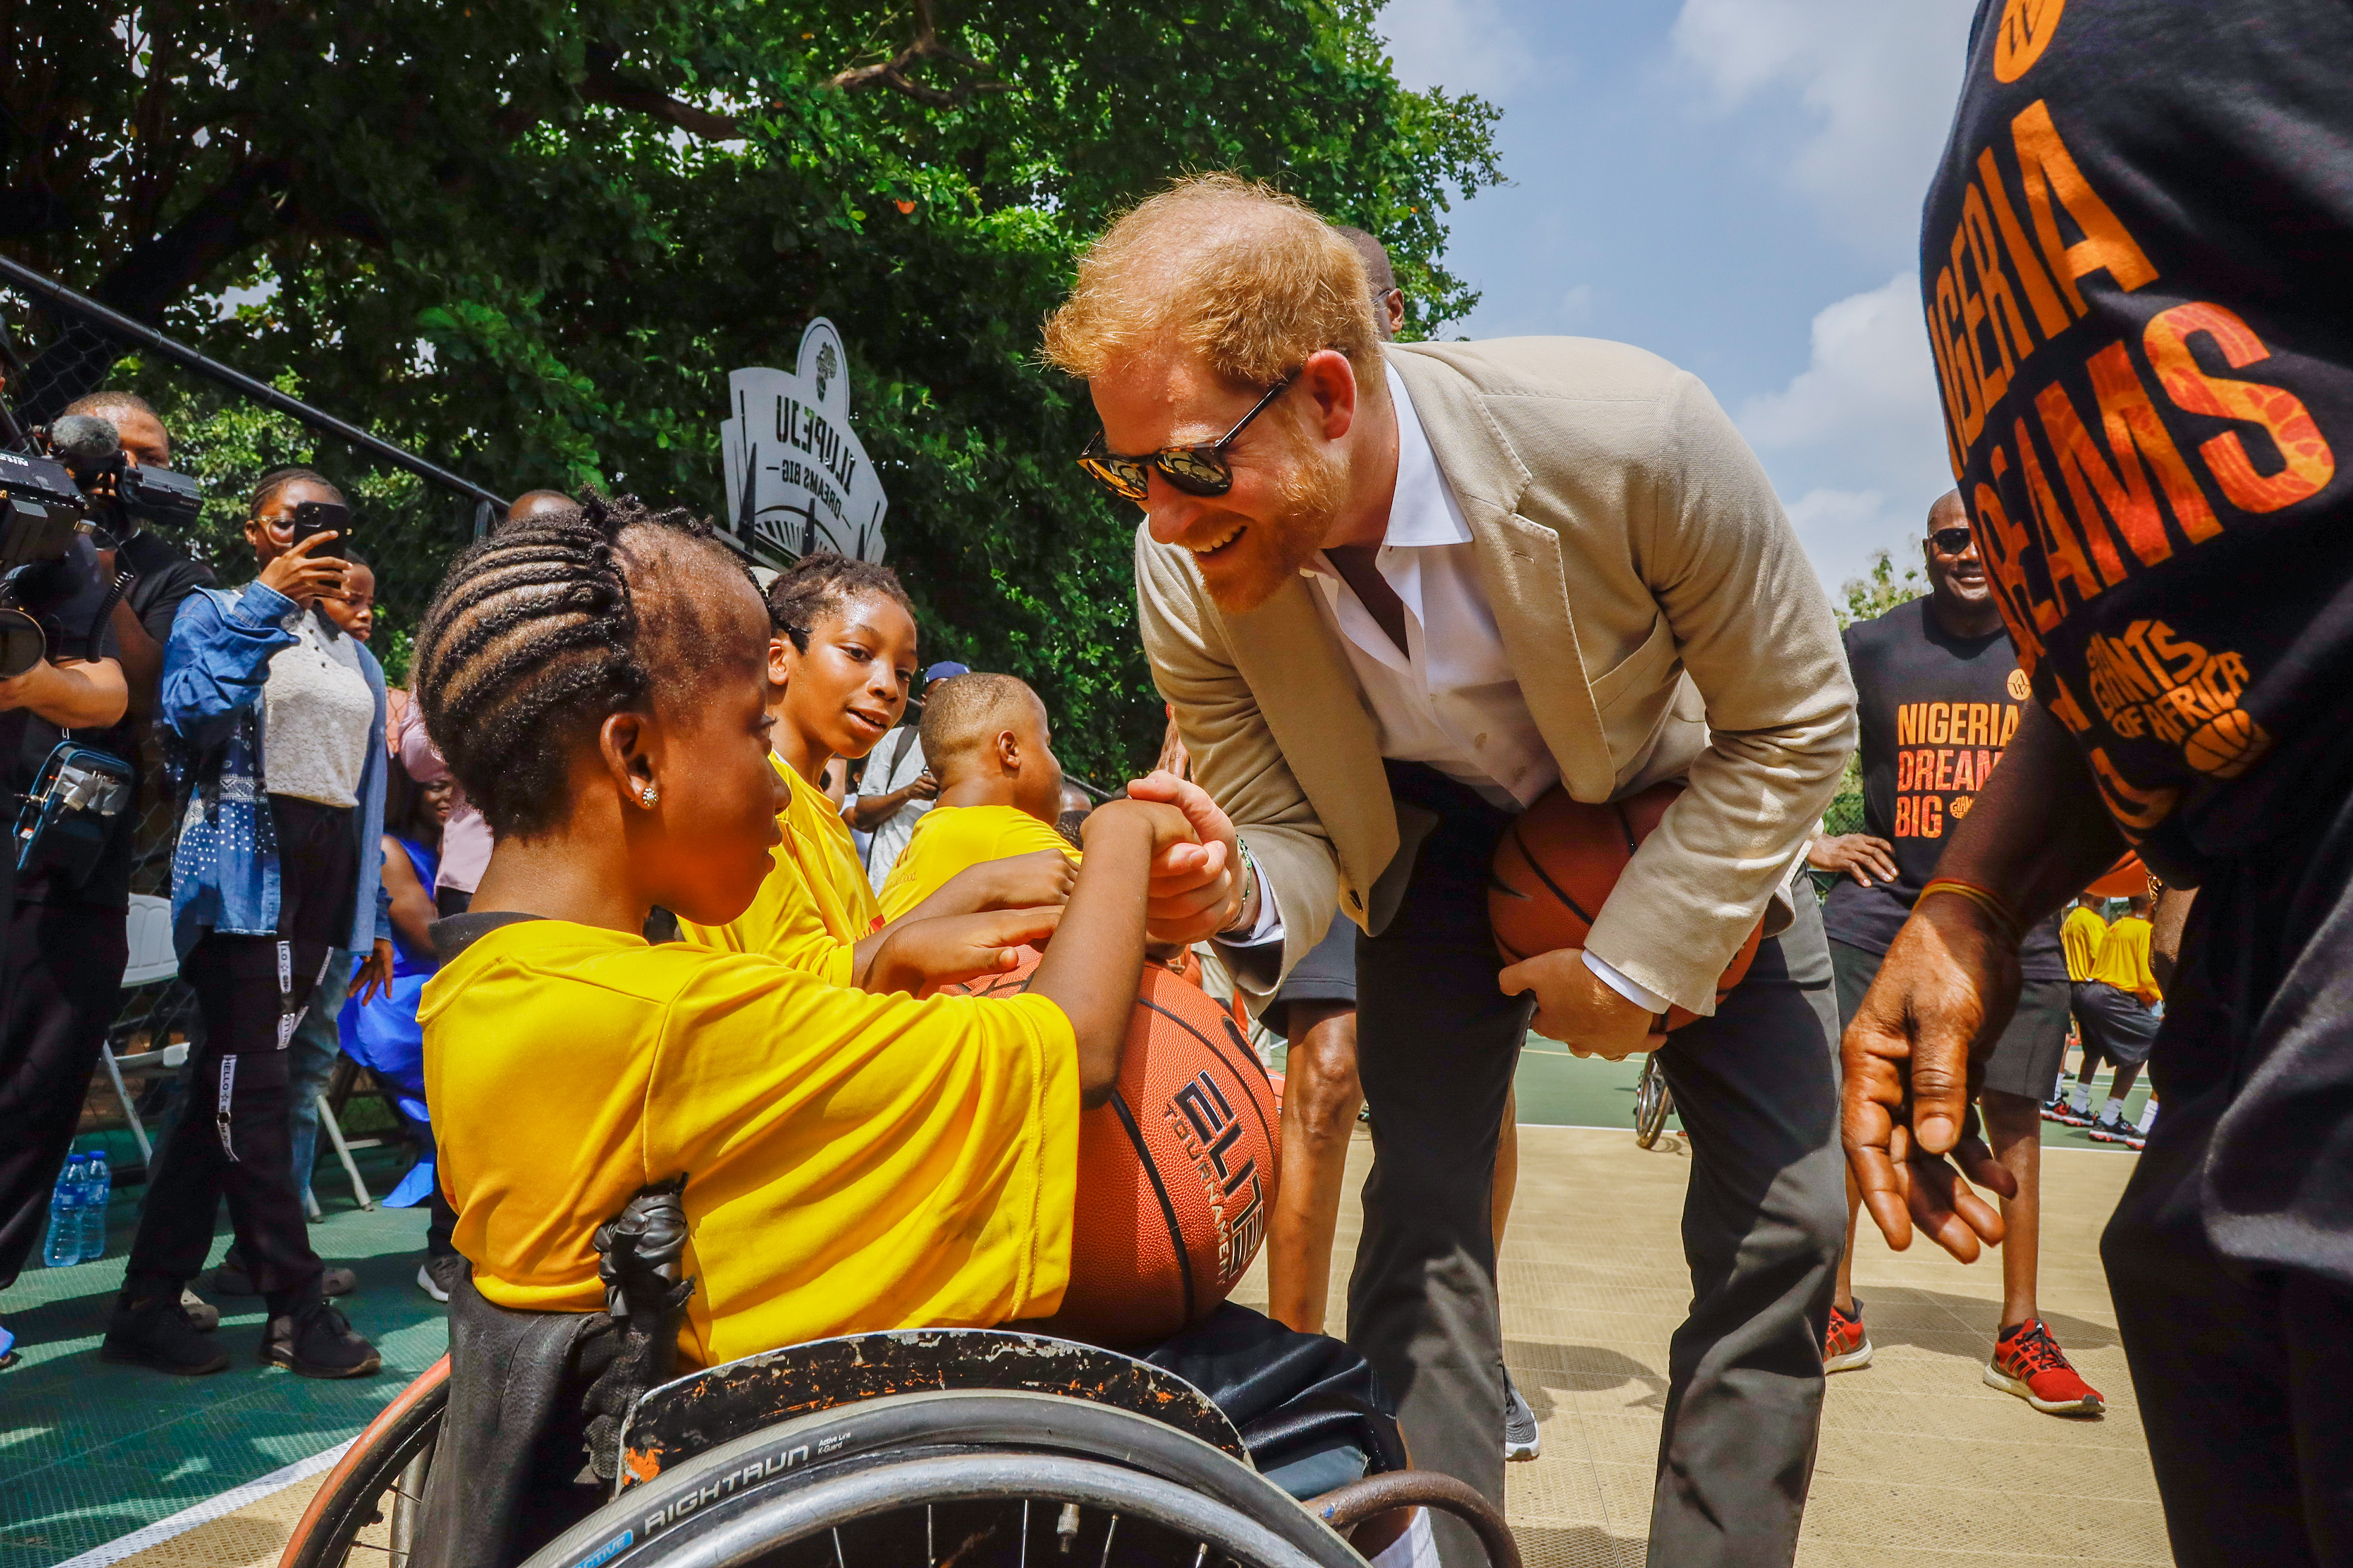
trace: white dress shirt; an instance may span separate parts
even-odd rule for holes
[[[1390,368],[1386,375],[1396,410],[1398,444],[1397,475],[1389,517],[1374,564],[1404,605],[1407,647],[1401,651],[1321,552],[1302,571],[1316,587],[1315,603],[1342,644],[1373,717],[1382,757],[1424,763],[1506,811],[1524,809],[1559,780],[1559,768],[1532,716],[1482,585],[1472,531],[1426,437],[1402,379]],[[1606,984],[1650,1012],[1662,1012],[1668,1004],[1588,951],[1585,962]],[[1271,898],[1262,899],[1259,920],[1248,941],[1271,941],[1282,929]]]

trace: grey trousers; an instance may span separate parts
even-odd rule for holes
[[[1648,1560],[1654,1565],[1785,1564],[1792,1560],[1815,1451],[1823,1385],[1821,1348],[1845,1217],[1826,1017],[1835,1017],[1818,916],[1788,953],[1779,939],[1763,943],[1749,977],[1715,1016],[1678,1031],[1660,1058],[1694,1146],[1682,1235],[1694,1294],[1689,1315],[1673,1338]],[[1533,1005],[1497,992],[1498,960],[1485,915],[1487,864],[1507,816],[1424,767],[1389,763],[1394,795],[1437,815],[1397,914],[1380,935],[1359,937],[1359,1070],[1373,1121],[1375,1162],[1364,1192],[1365,1226],[1349,1287],[1348,1336],[1392,1388],[1415,1464],[1462,1479],[1499,1505],[1504,1501],[1502,1349],[1489,1206],[1500,1120]],[[1484,1560],[1466,1529],[1438,1521],[1442,1560],[1467,1568]]]

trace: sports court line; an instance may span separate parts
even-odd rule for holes
[[[333,1467],[355,1439],[348,1439],[328,1449],[286,1466],[65,1561],[56,1568],[111,1568],[111,1564],[230,1513]]]

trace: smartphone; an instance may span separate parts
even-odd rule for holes
[[[294,545],[320,532],[332,531],[339,536],[335,543],[339,545],[349,537],[350,517],[348,507],[339,503],[307,501],[295,506],[291,542]],[[329,546],[311,551],[308,558],[315,560],[343,560],[340,548]]]

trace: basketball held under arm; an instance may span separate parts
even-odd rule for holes
[[[1695,378],[1678,374],[1650,449],[1633,456],[1640,503],[1627,524],[1637,573],[1662,614],[1681,666],[1703,702],[1709,738],[1688,768],[1688,787],[1642,847],[1594,924],[1590,949],[1636,983],[1697,1014],[1713,1014],[1715,983],[1814,833],[1855,740],[1855,695],[1828,600],[1760,465],[1712,396]],[[1670,685],[1678,679],[1673,661],[1663,662],[1656,679]],[[1613,705],[1636,700],[1633,691],[1613,691]]]

